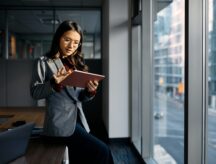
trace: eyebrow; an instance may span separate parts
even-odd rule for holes
[[[81,41],[77,39],[73,39],[69,37],[65,36],[63,36],[63,38],[68,39],[74,41],[80,42]]]

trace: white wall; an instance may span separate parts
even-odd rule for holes
[[[104,72],[107,76],[104,88],[104,112],[104,118],[105,122],[108,132],[110,138],[114,138],[129,137],[129,59],[129,21],[129,14],[128,0],[106,0],[109,2],[105,2],[103,8],[103,45],[103,66]]]

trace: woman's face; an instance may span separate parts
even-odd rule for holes
[[[74,54],[74,53],[80,45],[80,41],[81,37],[79,33],[75,31],[71,30],[66,32],[61,36],[60,41],[60,54],[64,57],[69,56]]]

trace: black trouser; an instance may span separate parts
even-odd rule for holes
[[[77,122],[76,128],[72,136],[66,137],[45,137],[43,138],[48,142],[62,143],[66,145],[67,145],[69,152],[69,158],[70,164],[114,164],[111,152],[109,148],[106,144],[89,133],[87,133],[85,129],[78,123]]]

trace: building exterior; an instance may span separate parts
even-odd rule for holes
[[[160,93],[164,93],[170,97],[179,99],[183,100],[184,94],[184,58],[185,52],[184,48],[185,32],[184,28],[185,22],[184,9],[184,1],[179,0],[175,0],[172,4],[167,7],[159,12],[157,16],[157,20],[155,21],[154,36],[154,55],[153,59],[154,63],[155,91]]]

